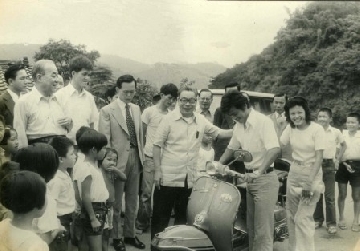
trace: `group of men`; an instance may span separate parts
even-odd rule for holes
[[[116,96],[111,103],[98,110],[93,96],[84,88],[89,84],[93,63],[83,55],[72,59],[69,64],[70,82],[65,87],[59,88],[59,74],[56,66],[52,60],[39,60],[34,64],[32,75],[35,84],[31,91],[21,96],[26,87],[26,71],[19,65],[12,65],[4,75],[9,88],[0,98],[0,113],[6,117],[6,124],[14,126],[18,134],[20,148],[36,142],[47,142],[55,136],[62,135],[74,139],[76,131],[82,126],[95,127],[98,120],[98,130],[107,136],[109,146],[117,151],[119,155],[117,167],[127,175],[127,181],[115,180],[115,197],[113,229],[114,248],[121,251],[126,250],[123,238],[133,240],[129,244],[143,250],[145,246],[136,236],[136,228],[146,231],[151,225],[151,237],[167,227],[173,207],[175,211],[175,224],[186,224],[186,208],[193,184],[197,156],[203,134],[209,134],[214,139],[215,159],[225,164],[231,156],[233,151],[242,148],[251,152],[254,160],[246,164],[246,178],[249,183],[247,193],[247,222],[250,239],[250,250],[272,250],[273,218],[277,189],[273,189],[278,183],[270,166],[280,153],[278,137],[286,124],[283,111],[287,95],[279,95],[274,98],[275,112],[270,118],[258,112],[251,107],[248,96],[241,93],[236,83],[228,85],[220,106],[212,115],[210,108],[212,101],[212,92],[206,88],[198,93],[196,89],[186,86],[178,89],[174,84],[166,84],[161,87],[157,104],[146,109],[141,113],[139,106],[132,103],[138,84],[132,75],[121,75],[116,82]],[[125,202],[124,227],[121,223],[122,195],[125,194]],[[153,196],[153,209],[151,209],[152,185],[156,185]],[[178,107],[170,113],[168,109],[176,103]],[[138,199],[139,187],[142,187],[142,195]],[[138,183],[143,172],[142,185]],[[200,107],[196,110],[197,101]],[[138,214],[136,212],[139,199]],[[262,189],[265,185],[268,189]]]

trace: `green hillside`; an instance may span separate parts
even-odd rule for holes
[[[225,84],[234,81],[240,83],[242,89],[266,92],[285,92],[291,96],[300,95],[307,98],[313,112],[323,106],[332,108],[335,114],[334,121],[336,125],[342,125],[348,112],[353,111],[360,111],[360,7],[360,3],[352,2],[312,2],[305,7],[294,12],[286,22],[285,27],[279,30],[274,43],[265,48],[259,55],[252,56],[247,62],[239,64],[218,75],[213,81],[212,88],[223,88]]]

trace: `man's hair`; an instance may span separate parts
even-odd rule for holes
[[[244,111],[246,109],[244,108],[249,108],[250,106],[248,99],[243,95],[239,92],[228,92],[230,93],[225,93],[221,100],[221,103],[220,108],[222,113],[228,114],[231,108],[240,109]]]
[[[73,71],[78,72],[79,72],[83,69],[90,71],[93,70],[93,64],[90,59],[83,55],[79,55],[72,58],[69,63],[69,69],[70,75]]]
[[[16,133],[16,130],[12,127],[8,125],[6,125],[4,129],[4,136],[1,142],[0,141],[0,145],[4,145],[2,146],[8,145],[8,141],[11,136],[11,133],[12,131]]]
[[[47,63],[55,63],[51,60],[43,60],[45,59],[36,61],[32,68],[32,78],[35,82],[37,80],[36,75],[37,77],[37,74],[45,75],[45,67]]]
[[[176,85],[172,83],[167,83],[169,84],[162,85],[160,89],[160,93],[165,94],[163,95],[167,95],[170,94],[172,97],[177,98],[178,96],[178,89]]]
[[[17,72],[21,70],[23,70],[25,69],[23,65],[21,64],[15,64],[13,65],[12,65],[5,71],[4,76],[6,83],[7,83],[9,84],[8,80],[11,79],[15,80],[16,78]]]
[[[35,143],[32,145],[30,145],[24,148],[19,149],[15,157],[15,161],[19,163],[21,170],[26,170],[31,171],[37,173],[44,178],[46,183],[50,181],[54,176],[57,171],[59,164],[59,160],[58,155],[55,149],[51,146],[47,144],[43,143]]]
[[[319,115],[320,112],[324,112],[327,113],[330,118],[332,118],[332,110],[329,108],[323,107],[325,108],[321,108],[318,113]]]
[[[232,82],[228,84],[226,84],[224,90],[225,88],[225,93],[228,88],[237,87],[237,90],[240,91],[240,85],[236,82]]]
[[[116,86],[120,89],[122,89],[122,84],[125,83],[130,83],[134,81],[135,83],[135,89],[137,85],[137,83],[135,79],[132,75],[126,74],[128,75],[123,75],[119,77],[116,83]]]
[[[309,125],[311,122],[311,113],[307,102],[305,98],[297,96],[297,97],[290,98],[285,105],[284,109],[287,122],[289,122],[290,126],[293,128],[295,128],[294,122],[292,122],[290,118],[290,114],[289,110],[294,107],[296,106],[300,106],[304,109],[306,117],[305,119],[307,124]]]
[[[68,138],[64,136],[56,136],[51,140],[49,144],[55,149],[59,157],[66,157],[67,153],[69,152],[69,148],[75,144]]]
[[[161,97],[162,96],[158,93],[154,95],[152,99],[153,104],[155,102],[156,103],[160,101]]]
[[[186,85],[182,86],[179,90],[179,97],[180,95],[183,91],[186,91],[193,92],[197,98],[198,93],[196,88]]]
[[[211,94],[211,98],[213,95],[213,94],[210,89],[201,89],[199,93],[199,97],[200,96],[202,92],[207,92]]]
[[[77,131],[75,136],[77,145],[79,141],[79,139],[85,131],[90,130],[88,129],[92,129],[90,127],[86,126],[81,126]]]
[[[30,171],[15,171],[5,176],[2,180],[0,184],[0,203],[15,214],[24,214],[28,213],[34,209],[41,209],[44,207],[45,203],[46,186],[45,182],[41,179],[40,175]]]
[[[78,141],[78,146],[82,153],[87,154],[88,154],[90,150],[94,148],[98,151],[102,149],[102,148],[108,144],[107,139],[105,135],[93,129],[89,129],[84,132],[80,137]]]
[[[360,123],[360,114],[357,112],[352,112],[348,114],[347,117],[352,117],[356,118],[359,123]]]
[[[274,99],[276,97],[284,97],[285,98],[285,102],[289,101],[288,100],[288,96],[284,93],[278,93],[274,95]]]

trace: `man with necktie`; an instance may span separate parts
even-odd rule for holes
[[[126,174],[127,180],[124,182],[116,178],[114,182],[115,190],[115,199],[114,210],[113,229],[114,249],[117,251],[126,251],[125,243],[144,250],[145,246],[135,235],[135,226],[136,212],[139,190],[139,179],[144,159],[143,146],[143,131],[140,108],[131,102],[135,94],[136,88],[136,81],[134,77],[130,75],[123,75],[118,78],[116,85],[116,90],[118,98],[113,100],[110,104],[104,107],[100,110],[99,123],[99,131],[105,134],[108,140],[110,147],[115,149],[118,153],[118,161],[117,168]],[[125,205],[126,203],[124,226],[122,232],[121,220],[122,198],[123,192],[125,192]]]

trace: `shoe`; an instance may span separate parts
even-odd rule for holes
[[[135,236],[135,238],[124,238],[124,240],[125,244],[134,246],[135,247],[139,249],[145,249],[145,244],[142,242]]]
[[[336,234],[337,231],[336,226],[332,225],[328,227],[327,232],[332,235],[332,234]]]
[[[341,230],[346,230],[347,228],[347,226],[345,222],[343,221],[339,221],[338,226]]]
[[[113,242],[114,250],[117,251],[126,251],[126,249],[124,241],[121,239],[119,240],[114,240]]]
[[[315,222],[315,229],[318,229],[322,227],[323,223],[321,222]]]

